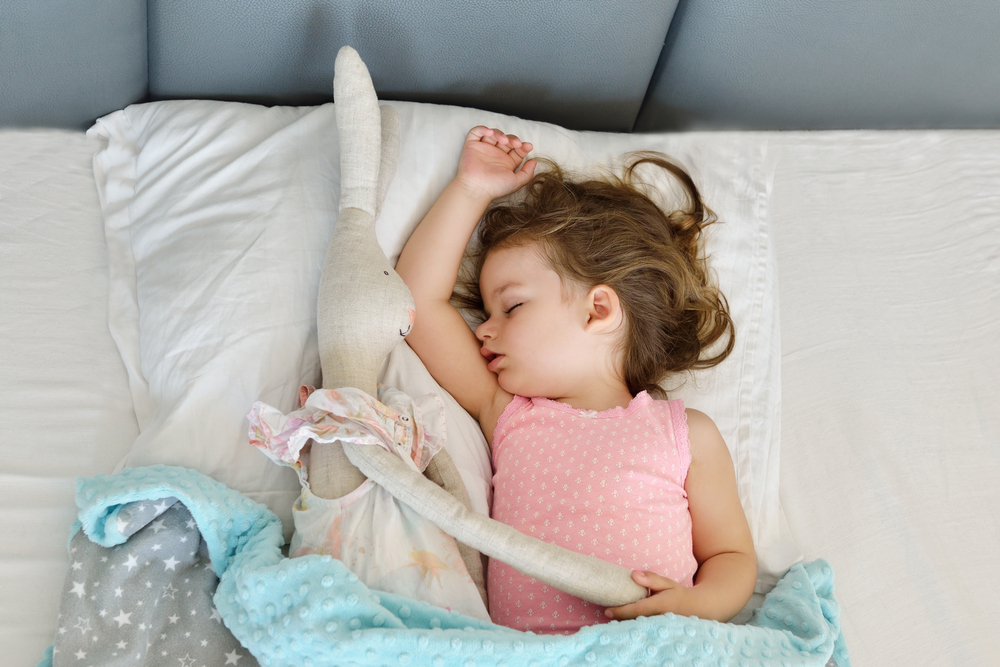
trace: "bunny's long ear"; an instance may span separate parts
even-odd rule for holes
[[[397,168],[400,139],[399,134],[399,119],[396,110],[390,106],[381,106],[380,110],[381,114],[381,153],[376,200],[376,208],[375,217],[379,217],[384,200]]]
[[[375,216],[379,190],[379,173],[383,152],[381,146],[383,126],[377,98],[368,70],[357,52],[351,46],[344,46],[340,50],[336,59],[333,85],[335,110],[339,134],[341,162],[341,190],[340,209],[356,208]],[[396,120],[396,142],[398,147],[398,120]]]

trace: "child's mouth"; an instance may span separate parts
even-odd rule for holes
[[[496,372],[500,361],[504,358],[504,355],[500,354],[494,356],[488,363],[487,368],[490,372]]]

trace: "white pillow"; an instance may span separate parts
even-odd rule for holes
[[[314,313],[319,272],[338,209],[339,163],[333,105],[273,108],[211,101],[175,101],[135,105],[100,119],[90,132],[108,138],[108,146],[95,157],[95,173],[105,214],[111,273],[109,325],[128,369],[141,434],[120,467],[162,463],[192,467],[268,504],[290,528],[290,507],[299,490],[293,472],[273,465],[248,444],[246,414],[257,399],[287,411],[296,408],[298,385],[319,382]],[[733,453],[740,494],[758,549],[763,590],[800,557],[785,529],[778,500],[779,359],[775,270],[768,234],[769,177],[765,169],[766,138],[740,133],[632,135],[580,132],[477,110],[410,103],[393,103],[400,115],[401,141],[399,166],[376,229],[380,245],[394,264],[410,233],[453,175],[466,131],[477,124],[498,127],[535,144],[535,151],[572,170],[591,171],[615,163],[630,150],[658,150],[675,158],[691,171],[707,202],[725,223],[711,227],[707,246],[737,327],[736,351],[722,366],[701,374],[675,394],[714,418]],[[475,422],[455,404],[449,415],[449,448],[479,512],[488,508],[491,470],[484,439]],[[388,363],[388,379],[408,393],[419,394],[436,387],[412,352],[401,347]]]

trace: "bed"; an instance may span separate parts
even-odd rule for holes
[[[560,62],[538,72],[519,62],[520,79],[490,88],[440,81],[415,66],[397,75],[378,73],[408,55],[401,41],[394,50],[372,48],[371,66],[382,98],[400,100],[405,153],[435,143],[434,168],[393,185],[400,226],[379,238],[391,259],[409,226],[442,186],[466,125],[482,122],[542,133],[557,154],[607,160],[624,148],[659,147],[697,164],[721,212],[755,222],[756,287],[769,297],[747,315],[761,333],[748,383],[760,395],[753,418],[737,415],[729,428],[738,469],[755,492],[757,546],[774,571],[799,560],[826,559],[836,574],[836,596],[853,664],[984,664],[996,662],[990,621],[1000,610],[996,561],[1000,553],[1000,384],[1000,224],[1000,135],[980,97],[966,99],[967,115],[937,106],[946,119],[890,114],[860,96],[853,126],[841,99],[823,119],[803,101],[794,120],[767,111],[760,95],[735,110],[709,95],[687,95],[705,107],[680,109],[677,99],[693,81],[682,69],[705,46],[708,27],[732,28],[733,6],[691,3],[661,8],[634,5],[621,22],[641,26],[633,51],[621,53],[619,33],[599,42],[600,68],[578,73],[608,97],[581,98],[571,84],[540,83]],[[166,460],[165,445],[149,434],[158,394],[142,386],[151,361],[123,340],[121,322],[149,315],[123,312],[121,249],[107,221],[108,193],[95,187],[95,155],[107,149],[109,138],[86,128],[131,103],[169,98],[212,98],[308,105],[275,112],[321,124],[328,111],[330,64],[314,52],[282,58],[280,38],[303,27],[279,12],[282,29],[265,35],[254,50],[223,48],[233,61],[198,71],[212,27],[227,23],[226,12],[211,10],[193,27],[184,7],[152,3],[112,12],[107,3],[92,4],[115,40],[82,40],[118,54],[115,86],[70,100],[17,93],[5,99],[8,125],[0,134],[7,149],[0,158],[0,327],[5,345],[0,370],[0,409],[7,429],[0,472],[4,534],[0,644],[9,664],[34,665],[57,634],[59,597],[73,564],[66,541],[75,515],[74,479]],[[288,478],[262,467],[226,481],[281,510],[289,495]],[[159,103],[129,111],[134,127],[152,128],[157,116],[176,141],[185,102]],[[225,125],[266,107],[198,104],[186,128]],[[35,6],[6,15],[8,25],[29,26],[53,36],[50,10]],[[38,39],[4,43],[25,62],[37,62]],[[301,352],[284,363],[296,381],[313,371],[309,355]],[[355,21],[354,39],[379,44],[362,11]],[[156,278],[152,253],[139,259],[139,275]],[[308,65],[297,83],[287,81],[288,64]],[[207,473],[226,469],[226,458],[200,462]],[[996,90],[997,72],[987,69],[980,89]],[[266,74],[249,67],[251,56],[266,62],[276,62]],[[246,81],[221,77],[227,68],[252,72]],[[426,18],[403,11],[396,18],[406,26]],[[550,100],[524,96],[533,87],[552,91]],[[55,79],[43,92],[53,96],[66,79]],[[309,350],[308,322],[296,345]],[[179,49],[178,35],[189,35],[191,51]],[[802,99],[823,99],[824,90],[811,89]],[[321,191],[323,171],[318,173],[309,193]],[[763,451],[733,443],[767,442]],[[652,134],[620,135],[634,126]],[[490,70],[472,57],[464,66]],[[567,39],[561,49],[583,48]]]

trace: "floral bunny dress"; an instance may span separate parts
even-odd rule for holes
[[[268,404],[256,402],[250,414],[250,442],[276,463],[293,467],[299,477],[303,492],[293,507],[294,532],[291,544],[291,557],[322,553],[340,560],[370,588],[398,594],[488,621],[489,615],[477,588],[465,566],[454,538],[395,498],[372,480],[366,480],[358,489],[339,499],[322,499],[311,492],[307,476],[310,441],[325,443],[341,440],[345,448],[358,445],[379,446],[395,454],[414,470],[422,473],[434,455],[444,446],[446,436],[444,409],[439,397],[428,395],[415,399],[396,389],[379,386],[378,400],[357,388],[317,389],[305,386],[300,389],[300,409],[286,415]]]

